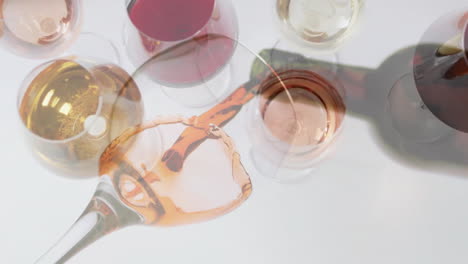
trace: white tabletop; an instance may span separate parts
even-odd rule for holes
[[[234,212],[215,220],[200,224],[173,228],[131,227],[104,237],[72,259],[69,263],[165,263],[223,263],[227,264],[252,263],[282,264],[286,263],[353,264],[415,264],[466,263],[468,259],[468,209],[468,178],[461,170],[454,173],[408,166],[384,149],[378,138],[378,132],[366,121],[350,114],[335,154],[306,181],[297,184],[281,185],[253,173],[254,193],[247,202]],[[0,117],[3,124],[0,130],[0,158],[3,169],[0,196],[1,205],[0,222],[0,263],[32,263],[52,245],[78,217],[93,193],[98,179],[76,180],[59,177],[47,171],[36,162],[25,145],[16,108],[17,91],[23,78],[39,62],[19,58],[0,50],[0,69],[3,102],[0,106]],[[375,68],[394,52],[407,46],[416,44],[430,23],[440,16],[465,4],[466,0],[392,0],[367,0],[359,30],[340,50],[340,62]],[[279,35],[273,24],[272,0],[234,0],[240,23],[240,40],[255,51],[271,47]],[[122,2],[113,0],[85,1],[86,11],[84,30],[97,32],[121,44],[121,22],[124,14]]]

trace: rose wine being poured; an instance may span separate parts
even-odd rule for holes
[[[140,65],[158,53],[165,50],[183,41],[193,39],[193,45],[187,45],[183,51],[174,52],[164,60],[152,65],[151,77],[157,81],[169,86],[182,87],[200,83],[209,79],[224,68],[234,52],[237,33],[237,21],[232,6],[225,0],[135,0],[129,2],[128,9],[129,18],[139,33],[139,37],[143,47],[144,51],[139,53],[138,58],[132,58]],[[130,43],[130,49],[137,49]],[[224,37],[217,39],[216,35]],[[136,42],[132,38],[129,42]]]
[[[242,164],[231,139],[223,130],[215,125],[205,126],[199,123],[197,117],[188,118],[176,117],[160,117],[151,122],[127,130],[110,144],[101,157],[100,166],[101,183],[85,212],[59,243],[36,263],[63,263],[79,251],[102,236],[125,226],[139,224],[165,226],[188,224],[209,220],[232,211],[248,198],[252,189],[250,179]],[[177,135],[182,128],[201,130],[209,140],[195,150],[193,154],[184,161],[184,169],[177,172],[167,170],[159,151],[161,147],[160,134],[155,132],[156,126],[159,132],[167,129],[164,137]],[[214,159],[206,159],[206,152],[213,154],[214,150],[220,154],[210,156]]]

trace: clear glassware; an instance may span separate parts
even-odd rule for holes
[[[290,39],[302,44],[316,49],[329,50],[336,48],[349,36],[355,25],[364,1],[358,0],[276,0],[276,14],[282,30]]]
[[[27,140],[33,151],[34,156],[49,169],[60,175],[76,177],[84,177],[95,176],[98,171],[98,160],[107,145],[124,130],[141,122],[143,111],[140,101],[139,89],[125,71],[115,64],[101,59],[72,56],[68,56],[43,63],[31,71],[23,82],[18,95],[18,109]],[[126,84],[126,90],[121,89]]]
[[[230,63],[233,70],[233,79],[229,87],[230,95],[216,105],[210,108],[198,109],[183,106],[167,97],[163,91],[156,86],[146,71],[152,71],[152,61],[158,62],[166,53],[157,54],[136,71],[132,79],[140,89],[141,95],[139,105],[144,105],[144,117],[142,123],[126,130],[109,145],[100,159],[100,168],[101,182],[88,207],[68,233],[47,253],[36,263],[63,263],[91,243],[103,236],[124,227],[135,225],[172,226],[208,220],[221,216],[237,208],[250,195],[252,188],[250,178],[241,161],[248,152],[249,144],[238,144],[239,152],[234,146],[234,142],[248,142],[252,138],[245,129],[243,115],[239,115],[245,105],[253,99],[261,84],[267,76],[275,76],[275,72],[259,57],[238,42],[237,48]],[[193,44],[190,39],[170,49],[168,55],[175,49],[180,49]],[[116,103],[126,98],[118,97]],[[111,128],[117,127],[111,124]]]
[[[259,92],[250,107],[249,112],[249,133],[253,139],[251,155],[255,165],[262,174],[271,177],[280,182],[292,182],[297,181],[310,174],[316,166],[317,162],[324,158],[334,142],[342,127],[345,116],[346,108],[343,100],[344,96],[344,91],[338,82],[331,83],[315,72],[294,69],[277,72],[278,77],[274,76],[262,83]]]
[[[468,85],[468,47],[467,43],[468,35],[468,7],[460,8],[441,17],[432,24],[424,34],[416,50],[414,64],[414,70],[413,72],[417,90],[427,109],[443,122],[453,128],[463,132],[468,132],[468,122],[465,117],[465,113],[468,109],[466,102],[468,95],[464,88]]]
[[[327,78],[336,79],[337,74],[340,66],[339,62],[339,53],[336,51],[329,51],[327,52],[314,50],[310,48],[298,45],[285,38],[281,38],[276,41],[268,55],[264,54],[268,58],[268,62],[278,71],[283,71],[289,69],[304,70],[313,71]],[[285,52],[293,53],[297,56],[291,56],[288,54],[287,60],[284,57]],[[311,64],[306,62],[311,60],[317,61],[314,65],[309,65]]]
[[[413,74],[409,73],[401,77],[393,86],[388,96],[388,101],[387,108],[391,118],[393,127],[403,140],[409,140],[414,142],[427,143],[436,141],[442,137],[450,134],[450,132],[454,130],[439,120],[432,112],[428,110],[426,106],[423,102],[417,90]]]
[[[65,49],[69,47],[80,33],[82,16],[81,12],[82,8],[81,0],[2,0],[0,3],[0,45],[17,55],[29,58],[40,59],[56,56],[62,53]]]
[[[215,102],[229,85],[231,69],[228,63],[235,51],[238,34],[238,28],[237,19],[234,8],[229,0],[156,0],[125,0],[128,17],[125,27],[125,44],[129,58],[137,68],[159,53],[177,45],[183,41],[192,40],[191,45],[184,45],[185,50],[177,49],[170,54],[166,53],[165,59],[153,64],[152,69],[147,69],[147,74],[164,90],[167,95],[185,105],[195,107],[201,107]],[[219,37],[221,35],[229,38]]]
[[[468,123],[464,115],[468,108],[466,104],[468,94],[464,88],[468,83],[468,50],[467,43],[468,33],[467,29],[468,21],[468,8],[462,8],[449,13],[438,19],[427,29],[417,47],[414,55],[413,72],[404,76],[395,83],[388,96],[388,108],[392,118],[393,126],[401,137],[414,142],[429,143],[437,141],[455,131],[468,132]]]

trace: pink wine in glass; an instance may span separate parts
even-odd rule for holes
[[[185,45],[180,49],[173,49],[161,59],[152,60],[150,75],[154,79],[163,84],[174,87],[185,87],[201,83],[208,80],[225,67],[235,49],[235,40],[237,36],[237,22],[233,8],[228,0],[135,0],[128,3],[128,12],[130,20],[138,32],[137,39],[128,39],[132,42],[140,41],[143,51],[138,52],[130,51],[137,55],[130,55],[139,66],[154,56],[178,44],[182,41],[192,41],[192,45]]]

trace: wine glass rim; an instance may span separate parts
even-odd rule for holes
[[[80,138],[87,134],[93,127],[99,118],[100,113],[101,114],[103,106],[103,99],[101,94],[98,99],[98,104],[95,113],[91,116],[95,116],[94,117],[87,127],[85,125],[84,129],[75,135],[64,139],[58,140],[51,139],[43,137],[35,133],[28,129],[22,117],[20,112],[21,106],[24,96],[29,88],[30,84],[37,77],[36,73],[40,73],[49,65],[55,62],[61,61],[70,61],[75,63],[87,69],[88,69],[87,65],[83,65],[82,61],[87,60],[81,57],[78,62],[76,56],[69,56],[60,58],[59,58],[45,62],[31,70],[30,74],[32,74],[31,78],[27,77],[21,84],[21,88],[18,93],[17,98],[17,109],[21,125],[28,135],[32,136],[32,137],[41,141],[53,144],[65,144],[71,142]],[[90,76],[94,79],[93,75]]]
[[[360,14],[363,8],[365,0],[349,0],[352,7],[352,13],[347,27],[339,32],[338,34],[321,42],[313,41],[308,40],[306,36],[300,32],[289,22],[287,18],[282,18],[279,11],[280,7],[277,3],[275,6],[276,23],[279,24],[280,29],[281,33],[293,42],[299,45],[306,47],[311,47],[315,48],[314,52],[319,53],[323,53],[334,52],[338,50],[346,39],[355,31],[358,24],[359,24],[361,15]]]
[[[157,83],[161,85],[176,89],[188,89],[206,82],[211,78],[217,75],[221,72],[227,67],[228,67],[229,63],[235,56],[238,46],[240,46],[244,49],[257,56],[259,56],[249,49],[235,38],[220,34],[209,34],[214,39],[226,39],[233,42],[233,50],[231,55],[227,62],[220,67],[214,72],[207,77],[203,78],[199,81],[194,83],[183,83],[176,85],[172,83],[168,83],[161,80],[153,80]],[[174,50],[178,48],[188,44],[193,41],[193,38],[190,38],[183,41],[181,41],[170,47],[150,57],[143,63],[139,67],[134,70],[132,77],[139,74],[146,68],[163,56],[170,53]]]
[[[303,77],[304,80],[313,81],[309,78],[315,78],[319,81],[324,83],[333,88],[337,96],[339,96],[342,101],[343,110],[339,121],[331,136],[327,137],[321,142],[315,144],[300,146],[294,146],[286,142],[285,142],[273,135],[269,128],[266,126],[265,122],[260,122],[261,133],[264,135],[274,148],[280,151],[284,151],[293,155],[306,155],[327,146],[342,133],[343,127],[346,120],[346,106],[344,100],[344,96],[339,91],[343,90],[341,82],[333,80],[333,82],[324,77],[320,74],[315,72],[302,69],[297,70],[293,69],[287,69],[285,70],[275,71],[273,76],[268,77],[269,81],[263,82],[261,86],[270,86],[280,85],[279,89],[284,89],[278,93],[286,92],[289,96],[289,103],[293,105],[296,103],[290,99],[292,99],[286,84],[289,75],[294,74],[299,77]],[[262,91],[260,91],[255,97],[252,105],[254,113],[250,115],[262,115],[260,110],[262,106],[260,100]],[[320,151],[319,155],[324,151]]]
[[[216,6],[220,0],[213,0],[213,4],[211,6],[211,11],[209,16],[207,16],[206,20],[203,24],[197,31],[190,35],[186,37],[178,39],[171,39],[155,38],[151,36],[150,36],[141,30],[140,29],[133,21],[130,16],[129,9],[128,7],[132,4],[139,0],[127,0],[123,2],[125,6],[125,11],[127,19],[131,24],[139,33],[148,38],[156,41],[160,41],[170,43],[174,43],[186,41],[190,39],[199,34],[202,30],[208,26],[210,19],[213,15],[216,10]],[[237,25],[237,19],[236,15],[234,15],[234,19],[236,20],[235,24]],[[230,4],[230,0],[225,0],[225,2]],[[236,34],[238,34],[237,31],[239,30],[236,30]]]
[[[36,59],[40,60],[47,59],[51,59],[63,55],[67,48],[73,45],[79,34],[75,34],[71,32],[81,32],[83,24],[83,16],[82,12],[83,4],[81,0],[66,0],[66,5],[70,4],[69,9],[73,11],[71,17],[66,33],[62,34],[56,39],[46,44],[38,45],[18,37],[11,28],[4,16],[0,13],[0,25],[3,29],[0,28],[0,38],[8,38],[8,41],[4,41],[4,45],[15,55],[29,59]],[[0,9],[1,11],[6,1],[0,1]],[[25,50],[30,48],[34,49],[34,52],[25,52]]]
[[[121,55],[118,49],[114,43],[110,39],[99,34],[95,32],[89,31],[84,31],[77,34],[76,39],[71,45],[69,49],[65,52],[61,58],[68,57],[73,57],[73,56],[85,59],[91,59],[108,62],[116,65],[120,65],[122,60]],[[84,52],[80,50],[80,45],[81,41],[89,43],[97,44],[97,42],[102,42],[99,44],[104,44],[99,47],[93,47],[101,50],[106,45],[107,45],[106,49],[111,53],[112,58],[104,57],[100,55],[84,54]],[[85,39],[90,38],[92,39]]]

